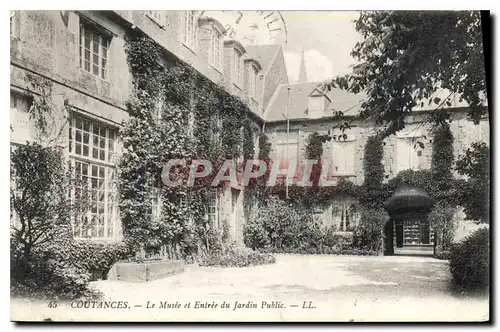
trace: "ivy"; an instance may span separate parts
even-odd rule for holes
[[[216,188],[211,187],[211,177],[196,180],[194,188],[184,185],[169,187],[161,185],[161,168],[169,159],[183,159],[189,164],[192,159],[209,159],[214,166],[214,175],[225,158],[236,159],[243,153],[246,160],[254,156],[252,122],[249,116],[250,110],[242,100],[229,94],[221,87],[208,80],[189,66],[179,62],[167,68],[162,61],[162,51],[154,41],[137,31],[126,37],[126,48],[127,60],[134,79],[134,88],[128,104],[129,118],[120,133],[124,149],[119,165],[120,209],[124,226],[124,238],[136,251],[148,247],[166,247],[171,257],[184,258],[195,255],[199,246],[209,247],[210,226],[206,217],[206,203],[216,195]],[[154,196],[159,197],[161,213],[159,218],[153,218],[151,211]],[[180,174],[181,179],[185,179],[186,174]]]

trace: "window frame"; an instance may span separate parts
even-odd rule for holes
[[[356,176],[356,140],[354,136],[348,134],[347,139],[339,138],[337,134],[337,140],[332,139],[331,148],[331,168],[333,172],[333,176]],[[342,158],[342,168],[338,166],[336,161],[339,160],[340,155]],[[352,169],[348,169],[349,160],[346,158],[351,158],[350,165]],[[353,149],[350,152],[348,148]]]
[[[235,80],[235,84],[240,87],[242,86],[243,74],[242,64],[243,62],[243,53],[237,49],[235,47],[234,52],[234,62]]]
[[[197,48],[197,42],[198,26],[196,17],[198,12],[194,10],[187,10],[189,11],[184,11],[182,19],[182,43],[190,49],[195,52]]]
[[[88,73],[98,77],[104,80],[108,80],[109,72],[109,51],[112,37],[96,28],[94,25],[89,23],[81,19],[79,29],[79,61],[80,69]],[[90,36],[89,47],[88,49],[86,45],[87,31]],[[95,51],[95,43],[94,36],[96,36],[98,47],[97,53]],[[88,61],[89,65],[89,69],[87,71],[86,64]],[[87,61],[86,56],[88,50],[89,58]],[[97,66],[98,74],[95,73],[95,67]],[[95,62],[95,57],[97,55],[97,65]]]
[[[298,165],[300,157],[299,152],[299,140],[300,134],[299,130],[290,130],[288,136],[286,131],[277,131],[276,148],[276,152],[280,167],[281,170],[285,165],[290,166],[290,151],[296,151],[296,157],[295,161]],[[288,160],[283,159],[287,158]]]
[[[116,155],[117,133],[117,128],[97,120],[82,115],[76,112],[72,112],[69,125],[68,150],[70,164],[76,177],[85,178],[87,188],[90,190],[90,205],[88,210],[82,213],[83,218],[90,222],[87,229],[83,229],[84,224],[83,221],[77,221],[74,216],[71,217],[72,225],[72,234],[75,239],[106,240],[105,241],[113,240],[117,236],[116,231],[116,222],[118,214],[116,177],[117,173],[116,165],[114,163],[114,156]],[[81,131],[81,154],[76,153],[77,133],[80,129],[76,125],[77,119],[82,122]],[[101,141],[100,139],[104,137],[99,135],[103,127],[105,132],[104,148],[104,160],[100,159]],[[88,155],[83,154],[85,142],[84,134],[88,133]],[[102,215],[102,221],[95,225],[93,219],[95,216],[99,219]],[[72,189],[70,198],[75,199],[75,189]],[[93,158],[93,150],[97,148],[97,158]],[[98,134],[95,134],[94,125],[99,127]],[[85,130],[85,120],[88,124],[88,130]],[[94,135],[98,138],[96,147]],[[101,224],[102,222],[102,237],[100,234]],[[114,139],[110,139],[112,131]],[[96,175],[92,174],[94,169],[96,170]],[[102,189],[99,181],[102,180]],[[95,204],[94,210],[94,197],[96,197]],[[98,187],[93,187],[95,182]],[[100,201],[101,194],[104,198]],[[102,203],[102,214],[100,207]],[[86,167],[86,173],[83,171]]]
[[[209,64],[216,68],[216,69],[221,70],[222,64],[222,44],[223,42],[222,33],[215,29],[212,29],[211,38],[210,44],[209,60]]]
[[[333,224],[334,229],[338,232],[352,232],[359,224],[359,214],[353,201],[346,200],[338,201],[332,203],[332,213],[331,213]]]
[[[257,79],[259,70],[254,66],[256,65],[251,64],[250,67],[250,83],[249,81],[250,89],[250,96],[255,99],[257,98],[256,93],[257,95],[257,88],[256,90],[257,84]]]

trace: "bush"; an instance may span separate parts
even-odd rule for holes
[[[385,225],[389,220],[389,215],[384,211],[373,209],[363,209],[359,225],[355,229],[353,235],[353,247],[360,249],[376,251],[380,250],[383,229]]]
[[[130,256],[129,248],[123,243],[100,244],[84,241],[77,241],[70,239],[50,243],[33,251],[29,261],[25,261],[23,255],[15,241],[11,245],[11,290],[14,294],[23,296],[47,298],[74,298],[89,295],[88,285],[90,281],[98,279],[105,279],[109,270],[114,263]]]
[[[446,249],[441,245],[437,245],[435,251],[435,255],[433,256],[437,259],[448,260],[450,259],[450,254],[451,254],[450,250]]]
[[[275,263],[275,257],[270,254],[257,252],[247,248],[246,249],[238,248],[230,248],[220,252],[216,252],[210,253],[206,256],[202,258],[200,262],[200,266],[232,267],[242,267],[259,265],[270,264]]]
[[[434,229],[436,233],[437,237],[436,239],[438,247],[436,251],[443,252],[449,252],[450,248],[452,244],[455,230],[456,226],[453,218],[455,210],[455,208],[447,204],[442,202],[438,202],[429,213],[428,218],[429,223]]]
[[[450,270],[455,284],[463,289],[475,289],[486,288],[489,284],[489,230],[486,228],[481,228],[476,231],[457,244],[453,245],[450,254]]]

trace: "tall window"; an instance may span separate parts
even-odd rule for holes
[[[209,61],[211,65],[218,69],[222,68],[221,67],[221,56],[222,40],[222,36],[218,31],[214,30],[213,29],[211,43],[211,47]]]
[[[220,226],[219,219],[219,192],[220,191],[216,190],[212,197],[209,198],[206,204],[206,208],[207,214],[206,216],[208,221],[214,226],[217,228]]]
[[[81,216],[73,219],[73,235],[78,238],[112,239],[114,231],[114,224],[116,213],[116,195],[115,168],[113,162],[114,148],[116,131],[100,123],[79,116],[75,116],[71,118],[69,133],[69,147],[70,159],[77,178],[81,179],[83,184],[90,192],[90,206],[88,211],[83,211]]]
[[[30,109],[33,101],[31,97],[18,93],[11,91],[10,96],[10,124],[12,129],[11,136],[11,141],[19,143],[27,141],[32,139],[35,132],[34,130],[32,121],[30,121]]]
[[[250,83],[249,81],[250,89],[250,95],[255,98],[256,96],[256,95],[257,75],[258,71],[256,67],[253,65],[251,65],[250,74]]]
[[[355,158],[356,152],[355,150],[356,146],[356,142],[353,137],[349,137],[345,140],[342,138],[336,140],[332,140],[332,163],[331,167],[333,175],[334,176],[352,175],[355,174]]]
[[[17,111],[25,113],[29,113],[32,101],[31,98],[11,91],[10,96],[10,108]]]
[[[299,154],[298,147],[299,132],[297,130],[293,130],[288,133],[288,135],[286,131],[282,131],[277,134],[276,147],[277,152],[277,156],[280,162],[280,168],[288,168],[292,161],[298,163],[298,158]]]
[[[423,155],[423,151],[418,142],[420,138],[418,137],[399,137],[397,141],[397,158],[398,172],[403,170],[410,169],[416,170],[425,168],[425,160]]]
[[[338,231],[353,231],[354,227],[358,224],[358,216],[355,207],[353,203],[348,201],[339,201],[333,203],[332,208],[332,216],[334,228]]]
[[[222,119],[218,111],[215,111],[212,117],[212,125],[211,130],[212,136],[211,134],[212,142],[214,147],[220,147],[222,142],[221,141],[221,136],[220,134],[222,130]]]
[[[241,86],[243,74],[242,69],[242,53],[238,50],[235,49],[234,56],[234,64],[235,80],[236,84],[237,84]]]
[[[80,67],[86,71],[105,79],[107,75],[108,57],[109,38],[105,36],[86,24],[80,24]]]
[[[197,32],[196,25],[196,11],[185,11],[183,19],[183,43],[187,45],[189,47],[193,49],[197,48],[196,47],[196,41],[197,35],[196,37]]]

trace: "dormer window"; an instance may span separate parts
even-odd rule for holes
[[[321,118],[325,113],[325,111],[329,105],[331,101],[329,97],[323,92],[318,89],[314,89],[309,95],[308,108],[308,116],[311,118]]]
[[[257,77],[258,69],[253,65],[252,64],[250,71],[250,95],[255,98],[256,96],[256,91]]]
[[[258,75],[261,68],[260,63],[253,59],[246,59],[245,61],[244,59],[247,76],[245,88],[247,92],[247,94],[255,100],[257,99],[257,93]]]
[[[222,38],[222,34],[218,31],[214,29],[213,31],[212,29],[211,47],[209,57],[209,63],[216,68],[219,69],[221,68],[221,60]]]
[[[197,38],[196,34],[197,32],[197,28],[196,24],[197,24],[195,17],[196,17],[196,11],[185,11],[183,19],[183,33],[182,40],[185,45],[194,50],[196,47],[196,42]]]
[[[235,49],[234,56],[234,64],[235,78],[235,82],[236,84],[241,86],[242,84],[243,73],[242,70],[242,59],[243,55],[242,54],[239,50]]]
[[[226,41],[224,43],[225,54],[227,54],[227,59],[229,63],[229,66],[225,66],[225,70],[224,75],[230,77],[230,81],[241,93],[248,83],[245,81],[246,77],[244,63],[244,55],[246,54],[246,50],[240,42],[233,40]]]

